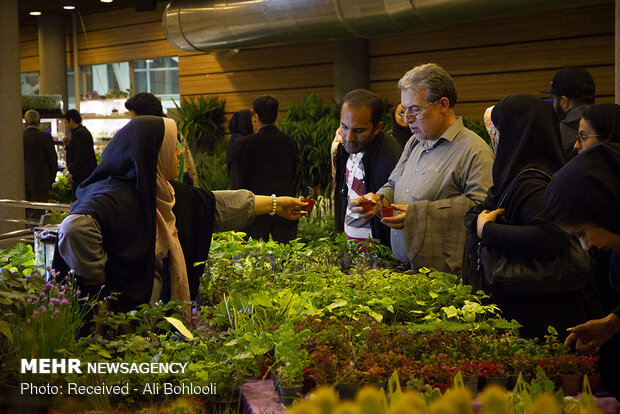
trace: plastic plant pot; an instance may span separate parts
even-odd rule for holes
[[[307,206],[303,208],[306,212],[307,211],[309,215],[312,211],[316,201],[312,199],[302,197],[301,200],[303,202],[307,202],[308,204]]]
[[[372,211],[372,202],[369,200],[365,200],[365,199],[361,201],[361,205],[363,208],[365,213]]]
[[[382,217],[393,217],[393,213],[394,209],[393,207],[385,207],[381,209],[381,213]]]

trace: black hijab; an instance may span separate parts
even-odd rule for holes
[[[102,154],[102,161],[89,178],[82,183],[77,192],[78,200],[72,205],[71,214],[86,214],[94,217],[101,229],[104,250],[108,256],[106,267],[106,284],[101,297],[105,297],[111,292],[121,292],[118,302],[111,304],[117,311],[127,311],[150,301],[156,264],[155,252],[156,238],[156,176],[158,156],[163,140],[165,127],[163,118],[154,116],[140,116],[132,120],[123,128],[117,132]],[[191,298],[195,298],[198,288],[198,278],[202,273],[202,267],[194,267],[193,264],[207,259],[214,222],[215,202],[213,194],[182,183],[171,181],[176,200],[173,210],[175,214],[179,240],[184,253]],[[55,269],[64,272],[69,271],[60,254],[56,254],[54,260]]]
[[[620,143],[620,105],[609,103],[591,105],[583,114],[582,118],[586,120],[601,138],[603,140],[608,140],[611,142]]]
[[[499,141],[492,171],[493,179],[493,186],[489,191],[489,197],[487,201],[491,206],[496,205],[504,191],[514,178],[522,171],[529,168],[535,168],[552,175],[564,165],[564,159],[558,123],[552,105],[532,95],[525,94],[507,96],[495,105],[491,115],[492,120],[499,132]]]
[[[102,161],[89,177],[80,185],[76,193],[78,200],[72,205],[71,214],[86,214],[95,218],[101,229],[104,250],[108,255],[106,266],[106,285],[103,293],[116,292],[122,293],[114,307],[121,311],[127,311],[141,304],[149,302],[152,290],[155,265],[156,226],[155,222],[156,198],[156,177],[158,155],[163,139],[165,129],[163,118],[154,116],[141,116],[133,119],[127,125],[117,132],[102,154]]]
[[[563,214],[559,212],[570,210],[579,214],[584,223],[594,223],[616,234],[620,234],[620,143],[603,143],[585,151],[574,158],[555,174],[547,190],[547,210],[549,216],[561,218]]]
[[[252,134],[253,130],[251,118],[251,112],[249,109],[246,109],[235,112],[232,116],[228,126],[231,136],[235,135],[246,136]]]

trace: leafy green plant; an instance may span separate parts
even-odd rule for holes
[[[116,99],[127,98],[131,94],[131,90],[129,89],[128,89],[124,91],[117,89],[111,89],[107,91],[105,95],[106,99]]]
[[[296,333],[292,321],[289,319],[275,332],[274,337],[276,341],[275,352],[276,361],[280,362],[281,366],[278,369],[279,376],[283,384],[288,385],[301,382],[303,379],[303,369],[309,365],[309,362],[307,350],[301,348],[310,331],[306,329]]]
[[[36,110],[41,114],[61,113],[62,103],[62,99],[61,95],[22,95],[22,109],[24,112],[31,109]]]
[[[223,151],[217,151],[212,154],[206,153],[202,153],[198,155],[196,163],[196,168],[198,176],[198,183],[201,188],[208,190],[224,190],[229,188],[229,179],[225,162],[226,158],[225,150]]]
[[[58,203],[65,204],[70,204],[73,200],[73,196],[71,184],[67,177],[68,172],[64,169],[63,174],[58,175],[56,181],[52,184],[52,188],[49,193],[48,197]]]
[[[491,147],[491,140],[485,127],[484,123],[468,117],[463,117],[463,123],[465,127],[471,130],[481,137]]]
[[[339,107],[334,103],[328,105],[324,104],[320,98],[313,94],[305,96],[302,104],[291,104],[285,119],[279,123],[279,128],[297,141],[298,149],[298,161],[296,178],[297,194],[304,194],[308,187],[312,188],[317,185],[320,189],[321,193],[329,197],[332,191],[330,155],[330,145],[339,126]]]
[[[183,98],[180,105],[174,102],[181,120],[179,123],[179,130],[189,144],[192,151],[198,154],[204,152],[212,154],[218,144],[224,140],[225,131],[224,127],[225,119],[225,99],[215,96],[200,96],[192,98]]]

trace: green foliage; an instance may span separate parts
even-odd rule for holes
[[[70,213],[67,211],[52,211],[50,214],[50,224],[54,224],[56,225],[60,224],[68,215]]]
[[[107,91],[105,95],[106,99],[115,99],[128,98],[131,93],[131,90],[129,89],[122,91],[118,89],[111,89]]]
[[[491,147],[491,140],[485,127],[484,123],[468,117],[463,117],[463,122],[465,127],[471,130],[481,137]]]
[[[60,112],[61,106],[61,95],[22,95],[22,108],[24,112],[31,109],[46,113],[53,110]]]
[[[33,251],[32,246],[21,243],[17,243],[13,248],[0,251],[0,267],[9,270],[10,272],[20,274],[24,276],[31,275],[33,272],[43,274],[43,269],[37,268],[35,266],[35,255]],[[2,276],[0,279],[5,279]]]
[[[61,175],[57,176],[56,181],[52,184],[52,188],[49,193],[49,198],[57,203],[64,204],[71,204],[73,197],[71,184],[68,179],[66,173],[66,168]]]
[[[326,106],[318,96],[311,94],[306,96],[302,104],[291,104],[287,113],[286,119],[279,123],[279,128],[297,141],[298,149],[298,162],[296,178],[297,182],[297,187],[296,191],[298,195],[305,195],[308,187],[312,188],[318,185],[322,194],[330,198],[332,189],[330,151],[331,143],[339,126],[339,107],[334,103]]]
[[[191,151],[197,154],[205,152],[209,153],[213,153],[219,143],[224,140],[225,131],[224,127],[225,119],[225,99],[215,96],[200,96],[192,98],[183,98],[181,102],[180,106],[175,102],[181,120],[179,123],[179,130],[189,144]]]
[[[216,148],[215,152],[211,154],[207,153],[202,153],[198,155],[196,162],[196,168],[198,176],[198,184],[202,189],[209,190],[226,190],[229,186],[229,181],[226,164],[226,158],[225,145],[223,149],[224,150]],[[216,147],[223,147],[219,143]]]
[[[299,221],[299,223],[297,235],[300,242],[310,246],[322,239],[334,239],[336,235],[334,217],[333,215],[323,216],[312,216]]]
[[[301,348],[310,332],[306,329],[296,333],[290,318],[276,331],[274,336],[276,341],[275,352],[275,359],[282,364],[278,370],[279,376],[283,384],[288,385],[301,382],[303,379],[303,370],[309,363],[306,349]]]

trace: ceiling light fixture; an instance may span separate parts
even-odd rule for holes
[[[68,10],[74,10],[76,7],[72,5],[65,5],[64,7],[63,5],[63,9]]]
[[[31,11],[29,14],[33,16],[38,16],[42,15],[42,12],[38,11]]]
[[[105,3],[111,3],[114,1],[112,0],[100,0],[100,2]]]

